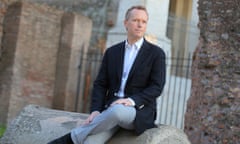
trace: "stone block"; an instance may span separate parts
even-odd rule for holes
[[[81,124],[88,115],[87,114],[70,112],[63,111],[50,109],[42,107],[35,105],[27,105],[21,112],[12,122],[7,129],[4,135],[0,140],[0,144],[45,144],[50,141],[69,132],[73,128]],[[188,140],[186,135],[180,130],[176,128],[171,126],[162,125],[157,128],[150,129],[146,131],[140,136],[135,136],[132,132],[122,130],[117,133],[107,144],[160,144],[158,143],[165,144],[191,144]]]

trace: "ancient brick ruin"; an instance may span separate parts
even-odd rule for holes
[[[55,9],[46,5],[42,5],[23,2],[17,2],[10,5],[9,6],[4,17],[3,25],[2,46],[3,53],[0,64],[0,100],[4,103],[0,105],[1,123],[5,123],[13,119],[26,104],[33,103],[42,105],[48,107],[63,109],[70,111],[74,111],[75,95],[77,87],[77,83],[73,83],[72,79],[78,79],[78,71],[79,59],[81,52],[86,52],[89,44],[92,25],[92,21],[88,18],[78,14],[70,13]]]
[[[188,102],[187,113],[185,119],[185,131],[193,144],[236,144],[240,142],[240,125],[239,121],[240,115],[240,57],[240,13],[239,9],[240,5],[240,1],[236,0],[199,0],[199,8],[198,6],[200,21],[199,25],[200,31],[200,40],[194,56],[192,72],[192,89],[191,96]]]

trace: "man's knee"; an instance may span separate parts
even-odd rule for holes
[[[114,116],[115,117],[120,121],[130,120],[129,119],[129,117],[133,117],[131,116],[135,117],[135,114],[136,112],[134,107],[125,106],[121,104],[117,104],[110,107],[110,109],[111,112]]]

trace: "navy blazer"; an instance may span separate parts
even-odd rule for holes
[[[164,87],[166,74],[165,54],[163,50],[159,47],[150,43],[144,39],[144,41],[140,49],[129,73],[124,93],[125,93],[125,97],[130,97],[135,101],[136,105],[136,117],[134,122],[136,134],[140,134],[147,129],[155,127],[154,121],[156,117],[156,99],[161,93]],[[109,106],[112,102],[118,98],[114,95],[118,92],[121,84],[121,80],[123,69],[124,57],[125,45],[125,41],[108,48],[105,52],[100,69],[96,79],[94,82],[92,95],[91,106],[91,111],[99,111],[101,112]]]

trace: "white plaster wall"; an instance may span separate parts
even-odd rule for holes
[[[190,53],[191,51],[191,53],[195,51],[198,41],[199,36],[200,34],[200,30],[199,30],[197,25],[198,25],[199,20],[198,11],[197,6],[198,8],[198,0],[192,0],[192,14],[190,23],[188,40],[188,49]]]
[[[114,27],[110,30],[109,30],[107,39],[107,43],[106,44],[107,48],[112,45],[122,41],[126,39],[126,31],[123,23],[124,21],[125,14],[128,8],[129,8],[134,5],[144,5],[144,0],[121,0],[119,3],[118,13],[116,23]]]
[[[160,38],[164,38],[166,36],[167,26],[169,6],[169,0],[147,0],[146,3],[146,7],[148,11],[149,15],[149,20],[148,25],[147,34],[153,34],[157,37]]]

